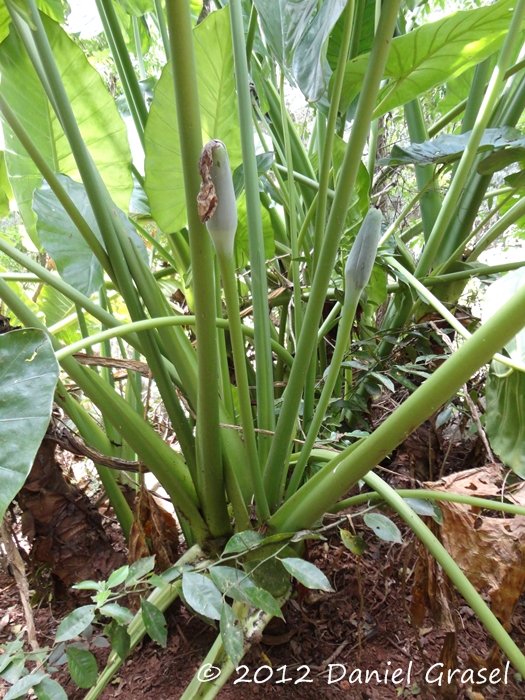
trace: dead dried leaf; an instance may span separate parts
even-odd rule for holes
[[[134,514],[134,522],[130,532],[129,555],[130,563],[152,554],[156,555],[156,566],[160,572],[167,570],[177,559],[178,553],[179,534],[174,517],[158,504],[152,495],[145,487],[141,487],[136,499]]]
[[[464,504],[443,501],[439,503],[443,516],[443,523],[437,534],[447,550],[479,593],[490,600],[493,612],[507,630],[511,629],[511,619],[517,603],[525,586],[525,517],[491,517],[480,514],[481,509]],[[454,621],[449,611],[455,607],[451,605],[450,586],[443,587],[440,583],[440,568],[423,548],[415,572],[411,611],[414,622],[421,626],[428,608],[437,622],[451,632],[450,623]],[[504,485],[503,468],[496,464],[490,464],[480,468],[456,473],[437,482],[425,483],[425,487],[434,490],[447,491],[479,497],[500,498]],[[495,646],[487,659],[471,656],[473,667],[501,668],[499,649]],[[525,490],[521,488],[513,493],[512,501],[520,503],[525,499]],[[431,523],[432,530],[436,530],[436,523]]]
[[[198,211],[201,222],[205,223],[212,217],[217,207],[218,201],[215,188],[211,176],[211,170],[213,163],[212,153],[217,143],[215,140],[211,140],[203,148],[199,162],[199,172],[202,178],[202,182],[199,193],[197,197]]]
[[[480,516],[478,510],[467,505],[448,502],[439,502],[444,517],[441,529],[442,540],[448,551],[478,591],[490,597],[493,612],[506,628],[510,630],[510,621],[517,602],[525,586],[525,517],[520,516],[499,518]],[[496,497],[500,495],[503,482],[502,468],[495,463],[479,469],[460,472],[438,482],[424,484],[428,488],[471,495]]]

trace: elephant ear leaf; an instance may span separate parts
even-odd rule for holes
[[[502,461],[522,478],[525,478],[525,426],[522,419],[525,409],[525,373],[516,369],[512,369],[493,359],[486,385],[486,430],[492,450],[499,456]],[[482,317],[484,322],[498,311],[525,283],[525,272],[523,268],[508,273],[489,286],[485,294],[482,310]],[[505,347],[510,358],[519,363],[523,363],[525,356],[525,330],[522,329]]]
[[[59,373],[59,368],[50,341],[43,331],[35,329],[22,329],[0,334],[0,476],[2,487],[0,491],[0,520],[7,507],[23,485],[30,471],[37,451],[44,436],[50,420],[54,392]]]

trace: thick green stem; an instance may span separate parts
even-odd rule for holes
[[[130,110],[143,145],[144,143],[144,131],[148,113],[143,95],[140,88],[119,24],[117,15],[111,0],[96,0],[98,10],[115,60],[115,64],[122,84],[128,86],[125,92]],[[132,98],[130,102],[128,95]]]
[[[314,272],[318,261],[323,241],[326,222],[327,203],[332,155],[332,151],[339,108],[340,99],[344,80],[346,64],[352,35],[355,5],[354,0],[348,0],[344,13],[344,22],[338,61],[335,73],[328,117],[326,127],[326,138],[322,153],[322,158],[319,173],[319,195],[317,203],[314,239],[314,254],[313,258]]]
[[[188,0],[167,0],[166,7],[170,42],[177,113],[180,135],[180,144],[189,234],[192,269],[199,272],[193,275],[197,346],[197,460],[200,483],[199,488],[207,521],[213,534],[217,536],[231,532],[224,491],[219,422],[219,371],[215,317],[215,285],[211,242],[205,227],[199,219],[196,201],[200,186],[198,166],[202,148],[202,134],[190,8]]]
[[[404,499],[426,500],[458,503],[466,505],[473,508],[499,511],[515,515],[525,516],[525,508],[517,505],[471,496],[465,494],[442,491],[435,491],[423,489],[396,489],[397,495]],[[369,493],[364,493],[339,501],[336,505],[329,509],[330,513],[335,514],[349,508],[365,503],[371,502],[371,503],[385,500],[380,494],[374,491]]]
[[[367,484],[383,497],[386,502],[401,516],[441,566],[492,637],[507,656],[516,669],[523,675],[525,671],[525,658],[520,650],[460,568],[438,539],[400,496],[375,473],[371,472],[365,478]]]
[[[262,481],[262,477],[254,429],[245,353],[244,341],[240,322],[239,307],[233,255],[218,253],[219,262],[229,321],[230,336],[233,355],[241,422],[243,430],[248,466],[251,476],[255,496],[257,516],[261,522],[267,521],[270,515]]]
[[[235,72],[239,111],[247,212],[254,326],[255,330],[255,358],[257,369],[256,381],[257,391],[257,408],[258,428],[273,432],[275,424],[273,389],[273,367],[270,341],[268,297],[268,289],[264,251],[264,243],[256,157],[253,136],[250,85],[246,55],[241,0],[230,0],[230,13]],[[270,436],[262,434],[259,440],[259,451],[260,461],[264,464],[271,442]]]
[[[167,29],[161,0],[154,0],[155,8],[155,12],[162,41],[165,53],[166,59],[169,62],[171,55],[169,37]]]
[[[280,508],[270,521],[271,528],[280,532],[287,532],[309,527],[353,485],[384,459],[388,454],[457,392],[474,373],[491,360],[495,353],[525,326],[525,286],[517,293],[442,365],[378,428],[343,460],[334,467],[329,463],[313,477]]]
[[[519,40],[522,22],[525,15],[525,0],[518,0],[512,19],[510,28],[499,56],[497,65],[494,71],[469,140],[461,159],[454,178],[448,191],[441,210],[428,240],[424,248],[416,269],[417,276],[422,277],[426,275],[434,263],[448,225],[456,212],[456,206],[476,158],[480,141],[492,115],[492,112],[501,93],[505,78],[505,73],[510,64],[516,45]]]
[[[300,457],[294,469],[286,494],[288,500],[298,489],[313,446],[315,442],[339,374],[343,357],[347,349],[356,310],[362,290],[351,287],[346,289],[345,300],[338,328],[336,343],[331,362],[322,392],[309,428],[305,442],[301,449]]]
[[[142,337],[142,343],[146,359],[154,377],[171,422],[178,438],[189,468],[195,480],[197,468],[195,442],[192,431],[169,376],[168,370],[163,361],[159,344],[152,333],[145,333]],[[120,239],[128,264],[148,309],[153,316],[162,316],[172,313],[157,284],[141,256],[131,242],[128,235]],[[182,357],[184,351],[178,341],[174,328],[166,327],[159,333],[175,364]],[[179,362],[181,376],[190,397],[192,397],[190,382],[193,377],[189,372],[183,373],[184,365]],[[142,307],[139,318],[145,316]]]
[[[279,490],[298,411],[304,382],[311,358],[312,346],[316,342],[318,325],[335,261],[340,240],[355,184],[361,157],[369,130],[373,109],[389,51],[399,7],[399,0],[387,0],[384,6],[363,85],[352,131],[346,150],[318,264],[316,271],[293,366],[283,400],[283,404],[264,474],[265,485],[271,510],[277,506]]]
[[[434,185],[435,175],[435,166],[432,165],[420,166],[415,165],[415,169],[416,179],[419,191],[423,193],[420,200],[421,213],[425,238],[426,240],[431,232],[439,213],[442,203],[441,195]],[[406,104],[404,109],[411,142],[418,143],[422,143],[428,139],[428,136],[420,103],[417,98]]]

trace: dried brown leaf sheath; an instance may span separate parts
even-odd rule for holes
[[[213,215],[217,207],[218,201],[215,188],[211,176],[211,170],[213,163],[213,159],[212,154],[213,150],[221,145],[221,141],[211,140],[203,148],[199,162],[199,172],[202,178],[202,182],[199,193],[197,197],[198,211],[201,222],[206,223]]]

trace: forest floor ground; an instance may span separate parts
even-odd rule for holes
[[[252,647],[218,696],[220,700],[250,700],[257,698],[380,700],[402,698],[480,700],[517,700],[525,697],[525,682],[510,666],[505,683],[472,686],[468,681],[468,668],[474,668],[471,656],[486,658],[492,649],[491,640],[471,609],[460,597],[456,595],[454,611],[457,621],[457,663],[466,683],[451,687],[439,682],[439,668],[428,671],[433,664],[439,663],[446,634],[428,614],[423,627],[412,626],[409,613],[418,543],[403,523],[396,521],[403,535],[402,545],[380,541],[362,526],[359,519],[355,532],[365,537],[368,547],[363,555],[355,556],[342,545],[337,528],[329,533],[326,540],[308,544],[308,558],[326,574],[334,589],[334,593],[318,593],[301,587],[283,609],[285,621],[274,618],[266,629],[260,642]],[[145,637],[103,693],[102,700],[178,700],[214,641],[217,632],[176,603],[167,613],[168,643],[164,649]],[[55,588],[53,596],[41,603],[34,612],[39,641],[42,646],[51,645],[61,619],[79,603],[68,591]],[[0,569],[0,645],[11,639],[26,623],[14,579]],[[512,618],[512,637],[520,649],[525,649],[525,600],[521,599]],[[63,685],[70,700],[81,700],[87,691],[76,688],[65,669],[54,677]],[[100,669],[107,657],[108,649],[96,649]],[[465,455],[473,452],[463,449],[457,467],[466,468]],[[398,451],[397,460],[409,452]],[[407,449],[413,455],[416,451],[413,444]],[[426,673],[434,683],[425,683]],[[0,684],[0,698],[6,695]],[[449,452],[448,462],[454,461]]]

